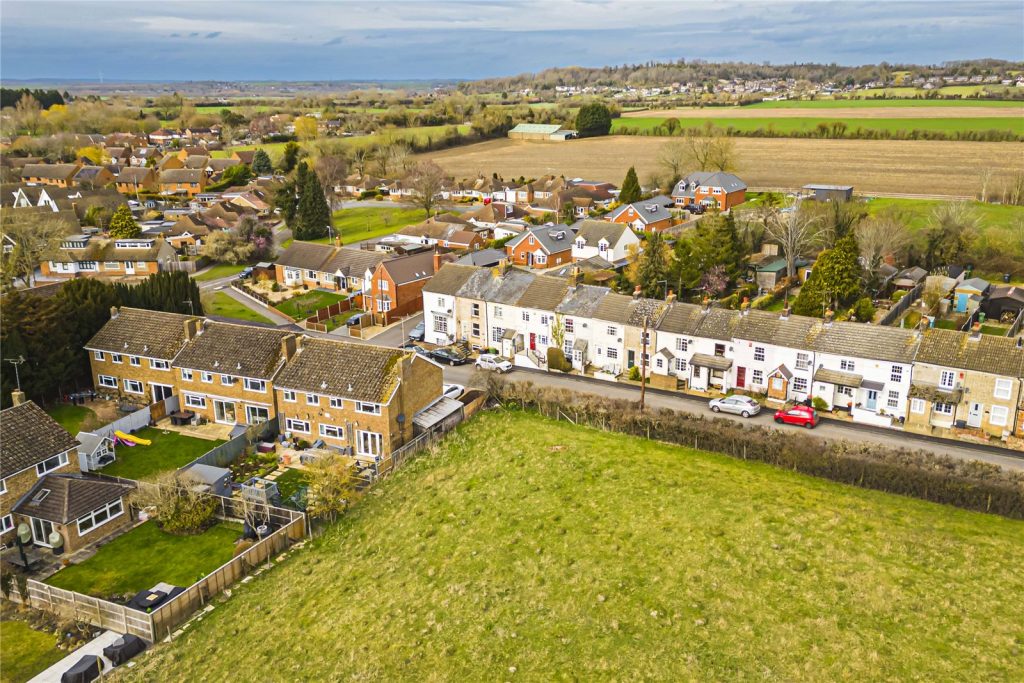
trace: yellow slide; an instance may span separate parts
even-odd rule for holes
[[[123,440],[142,445],[147,446],[151,445],[152,441],[148,439],[139,438],[118,430],[114,432],[114,435]]]

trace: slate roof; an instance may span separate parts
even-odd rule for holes
[[[464,284],[475,274],[482,271],[476,267],[455,263],[450,263],[442,266],[430,281],[424,285],[423,292],[453,296],[457,295]],[[489,276],[490,271],[486,271]]]
[[[459,292],[459,296],[486,301],[490,303],[506,305],[514,305],[538,275],[526,271],[510,267],[503,275],[496,275],[493,269],[479,269],[463,286]]]
[[[588,318],[593,316],[603,300],[610,292],[608,288],[590,285],[579,285],[574,288],[570,288],[567,294],[554,310],[558,313],[573,316]]]
[[[923,332],[915,360],[940,366],[988,373],[1008,377],[1024,377],[1024,349],[1018,348],[1014,338],[983,334],[972,340],[971,335],[951,330],[932,328]]]
[[[392,348],[306,337],[303,341],[301,349],[288,361],[275,381],[275,386],[306,393],[314,393],[376,403],[386,403],[398,384],[400,375],[400,361],[407,353]]]
[[[911,363],[914,359],[917,349],[918,335],[914,330],[858,323],[837,322],[830,325],[824,323],[809,348],[814,351],[837,355],[904,363]]]
[[[345,276],[362,277],[367,270],[373,271],[381,262],[387,261],[392,257],[385,253],[348,247],[341,247],[336,249],[329,259],[322,266],[323,271],[331,273],[339,272]]]
[[[609,245],[615,245],[626,230],[631,230],[627,225],[608,221],[585,219],[576,222],[571,227],[576,230],[575,241],[583,239],[587,246],[595,247],[603,237]]]
[[[89,350],[98,350],[168,360],[172,360],[186,343],[185,323],[191,316],[173,313],[121,307],[116,317],[111,318],[93,337],[84,347]]]
[[[696,334],[702,337],[720,340],[731,340],[734,335],[734,331],[739,323],[739,315],[737,311],[716,307],[712,307],[704,313]]]
[[[434,273],[434,252],[427,251],[422,253],[391,259],[383,262],[382,266],[388,273],[397,285],[405,284],[431,277]]]
[[[520,307],[548,311],[553,311],[566,295],[568,288],[568,283],[565,279],[543,275],[538,275],[526,289],[515,304]]]
[[[300,241],[293,241],[292,245],[280,254],[276,261],[276,265],[312,270],[321,271],[324,263],[333,255],[336,248],[332,246]]]
[[[127,484],[90,478],[80,474],[50,474],[39,479],[29,492],[20,499],[13,509],[16,513],[60,524],[68,524],[89,513],[128,494],[136,487]],[[50,491],[38,504],[32,500],[44,489]]]
[[[669,307],[667,303],[658,299],[636,298],[620,294],[609,293],[601,301],[594,315],[595,319],[639,327],[643,326],[645,317],[649,319],[649,327],[656,330]]]
[[[644,224],[672,219],[672,215],[668,209],[662,204],[648,200],[643,200],[621,207],[608,217],[613,220],[624,214],[628,214],[632,209],[633,213],[626,216],[631,219],[640,219]]]
[[[690,174],[679,181],[672,192],[672,196],[694,196],[694,190],[689,187],[691,183],[696,183],[696,186],[721,187],[727,193],[747,189],[746,183],[733,174],[724,172],[712,172],[698,171]]]
[[[504,250],[492,248],[481,249],[467,253],[456,261],[457,264],[487,267],[495,265],[507,257]]]
[[[657,327],[658,331],[683,335],[695,335],[698,328],[703,319],[703,312],[700,306],[684,303],[674,303],[665,314]]]
[[[292,332],[206,320],[201,333],[186,344],[175,360],[173,366],[258,379],[271,379],[282,361],[281,342],[287,337],[292,336]]]
[[[734,331],[735,338],[797,349],[807,349],[821,328],[821,321],[814,318],[790,315],[785,321],[778,314],[757,310],[750,310],[745,315],[741,315]]]
[[[524,231],[505,244],[507,248],[514,248],[532,235],[546,253],[551,254],[571,250],[573,242],[573,235],[569,226],[562,224],[551,226],[537,226]]]
[[[5,478],[60,453],[76,447],[79,442],[32,401],[27,401],[19,405],[0,411],[0,478]]]

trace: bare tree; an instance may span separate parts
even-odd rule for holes
[[[909,242],[909,231],[903,218],[895,213],[887,212],[858,223],[854,229],[863,267],[870,282],[875,279],[886,257],[899,255]]]
[[[981,170],[980,177],[980,183],[981,185],[979,197],[980,201],[984,202],[988,202],[988,187],[994,173],[993,169],[989,168]]]
[[[813,246],[819,243],[822,237],[821,222],[818,217],[800,209],[799,203],[792,210],[786,213],[776,213],[764,226],[766,234],[773,240],[779,244],[785,256],[787,267],[787,276],[792,277],[796,275],[796,260],[804,255]]]
[[[431,212],[440,200],[440,194],[444,187],[447,177],[443,169],[432,161],[423,161],[412,169],[406,179],[407,183],[417,192],[414,200],[417,205],[425,210],[427,217],[431,216]]]
[[[683,159],[687,167],[702,171],[733,171],[739,166],[734,141],[709,122],[701,129],[697,130],[687,130],[681,140],[685,155]]]
[[[357,497],[358,493],[354,476],[354,467],[341,457],[326,456],[315,460],[307,466],[306,473],[308,482],[307,495],[307,512],[314,517],[331,519],[333,521],[347,510]]]
[[[411,147],[406,141],[399,141],[393,145],[392,162],[392,166],[397,172],[408,173],[416,164]]]
[[[665,170],[674,182],[678,181],[689,167],[690,160],[690,156],[687,145],[682,141],[678,140],[673,140],[662,145],[658,154],[657,161],[660,167]]]
[[[360,176],[364,176],[368,166],[373,161],[373,152],[369,147],[359,146],[352,151],[351,158],[351,163],[353,167]]]
[[[335,188],[345,179],[348,169],[348,161],[345,156],[338,154],[324,154],[317,159],[314,165],[314,170],[332,210],[334,210],[335,199],[336,195]]]
[[[383,178],[387,178],[390,172],[395,169],[395,162],[397,151],[397,144],[392,140],[385,140],[375,146],[374,153],[374,159],[378,174]]]
[[[39,102],[26,92],[15,105],[15,112],[16,118],[22,128],[23,128],[31,135],[37,135],[42,124],[42,112]]]
[[[4,211],[0,221],[0,240],[5,246],[0,263],[5,281],[9,282],[20,278],[28,287],[32,286],[35,270],[41,263],[58,252],[61,241],[68,233],[68,225],[54,216],[29,210],[8,210]]]

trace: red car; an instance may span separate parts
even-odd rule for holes
[[[779,424],[785,423],[803,426],[809,429],[814,428],[818,422],[818,417],[814,408],[802,405],[797,405],[790,408],[777,411],[774,416],[775,422]]]

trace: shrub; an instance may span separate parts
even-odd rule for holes
[[[189,535],[201,533],[216,522],[215,516],[219,506],[215,497],[195,490],[197,481],[193,475],[176,471],[161,474],[152,485],[140,486],[133,495],[133,502],[139,507],[147,507],[153,510],[153,517],[162,529],[172,534]]]
[[[631,381],[635,381],[639,382],[641,379],[641,375],[639,367],[635,365],[629,369],[628,377]]]
[[[359,198],[362,199],[367,199],[377,197],[380,193],[376,190],[365,190],[360,193]]]
[[[896,290],[890,297],[893,302],[897,302],[901,300],[908,292],[905,290]]]
[[[857,321],[862,322],[872,322],[876,309],[869,297],[863,297],[856,302],[851,310],[851,314],[856,316]]]
[[[818,396],[814,396],[812,400],[812,405],[815,410],[822,412],[829,410],[829,406],[827,402],[822,398]]]
[[[563,352],[560,348],[552,347],[547,348],[547,360],[548,368],[552,370],[558,370],[568,374],[572,369],[572,365],[566,358]]]

